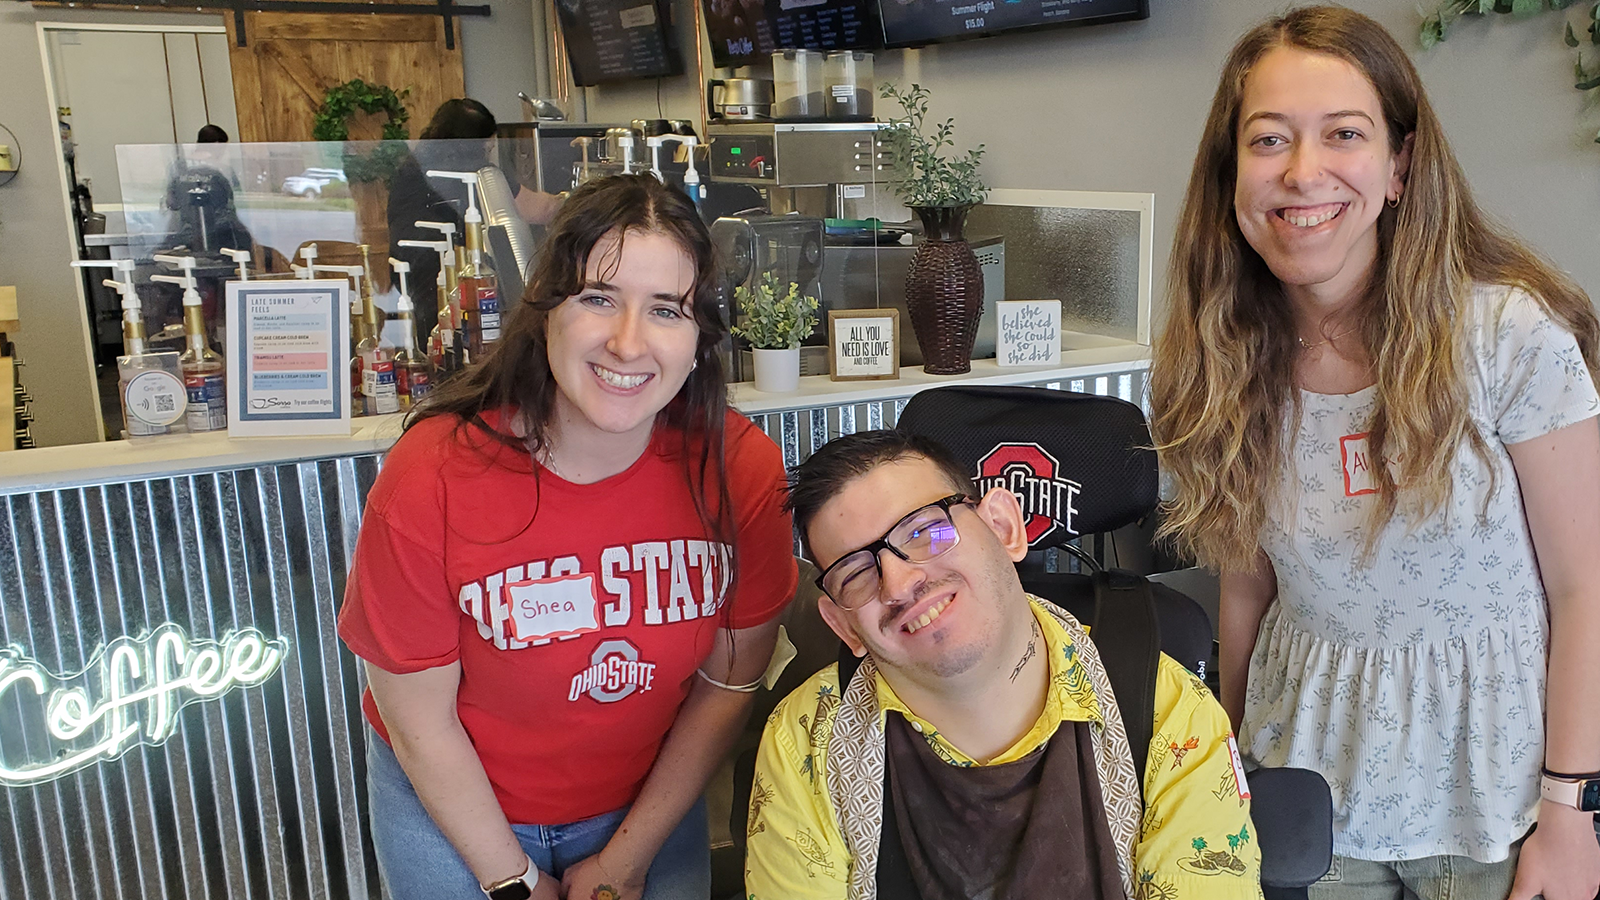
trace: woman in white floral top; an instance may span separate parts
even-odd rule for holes
[[[1264,765],[1310,767],[1326,776],[1335,800],[1335,866],[1311,894],[1319,900],[1532,900],[1592,900],[1600,886],[1600,856],[1591,813],[1541,797],[1541,772],[1575,776],[1600,772],[1600,326],[1583,291],[1479,212],[1412,65],[1396,41],[1373,20],[1339,7],[1297,9],[1246,34],[1226,62],[1180,217],[1172,264],[1170,318],[1152,369],[1152,426],[1176,490],[1164,531],[1195,558],[1222,571],[1221,672],[1224,700],[1247,755]]]

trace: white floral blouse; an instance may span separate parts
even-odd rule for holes
[[[1374,387],[1347,396],[1303,393],[1289,470],[1283,473],[1281,510],[1270,512],[1261,543],[1275,568],[1279,596],[1262,621],[1251,664],[1242,735],[1245,752],[1264,765],[1306,767],[1323,773],[1333,790],[1336,854],[1368,860],[1401,860],[1448,854],[1496,863],[1534,823],[1543,750],[1548,611],[1513,467],[1505,447],[1600,414],[1600,403],[1574,338],[1522,290],[1480,285],[1469,344],[1475,364],[1469,375],[1471,417],[1488,442],[1499,489],[1491,492],[1490,471],[1465,445],[1456,455],[1453,497],[1448,509],[1413,527],[1398,513],[1363,566],[1360,541],[1373,488],[1365,433],[1375,401]]]

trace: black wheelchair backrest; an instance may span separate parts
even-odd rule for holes
[[[1157,461],[1142,411],[1136,405],[1114,398],[1028,387],[947,386],[921,391],[910,400],[897,421],[900,429],[935,439],[949,449],[972,474],[980,496],[995,487],[1005,486],[1018,496],[1027,515],[1030,546],[1036,549],[1054,546],[1083,535],[1106,533],[1142,519],[1154,509],[1158,499]]]

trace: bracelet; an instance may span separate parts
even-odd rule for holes
[[[1541,766],[1541,775],[1553,779],[1569,781],[1581,781],[1595,779],[1600,779],[1600,772],[1577,774],[1556,772]]]
[[[754,681],[743,685],[731,685],[712,678],[702,669],[696,668],[696,674],[713,686],[729,691],[741,693],[753,693],[762,685],[763,678],[759,677]]]

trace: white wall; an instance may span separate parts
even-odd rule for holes
[[[878,80],[917,81],[933,90],[932,117],[956,116],[958,141],[987,143],[986,179],[995,187],[1155,192],[1156,196],[1158,272],[1165,264],[1176,214],[1223,59],[1242,32],[1288,4],[1223,0],[1151,0],[1151,19],[1139,22],[1025,34],[904,51],[882,51],[875,62]],[[1600,146],[1592,143],[1598,116],[1584,112],[1584,98],[1572,88],[1572,54],[1561,42],[1561,13],[1520,20],[1501,15],[1462,21],[1445,44],[1425,53],[1415,42],[1419,19],[1414,0],[1350,0],[1347,5],[1373,16],[1390,29],[1411,52],[1480,201],[1577,278],[1592,295],[1600,295]],[[596,122],[626,120],[655,110],[655,83],[589,89],[589,119]],[[669,114],[685,117],[698,113],[693,75],[668,80],[661,91]]]
[[[14,180],[0,188],[0,284],[16,285],[22,329],[16,337],[19,351],[27,364],[21,375],[33,398],[37,420],[31,429],[41,447],[100,439],[99,412],[95,405],[85,315],[69,262],[73,257],[73,243],[65,202],[65,189],[53,147],[58,138],[56,119],[46,99],[45,73],[35,25],[37,21],[96,22],[136,22],[142,24],[215,24],[218,16],[35,8],[22,2],[0,5],[0,122],[15,132],[24,154],[23,167]]]
[[[502,122],[514,122],[523,120],[521,104],[516,95],[519,90],[538,97],[534,44],[533,7],[539,0],[474,0],[491,6],[490,17],[465,17],[459,20],[465,84],[468,96],[481,102]],[[417,134],[432,115],[432,110],[416,112],[411,133]]]

